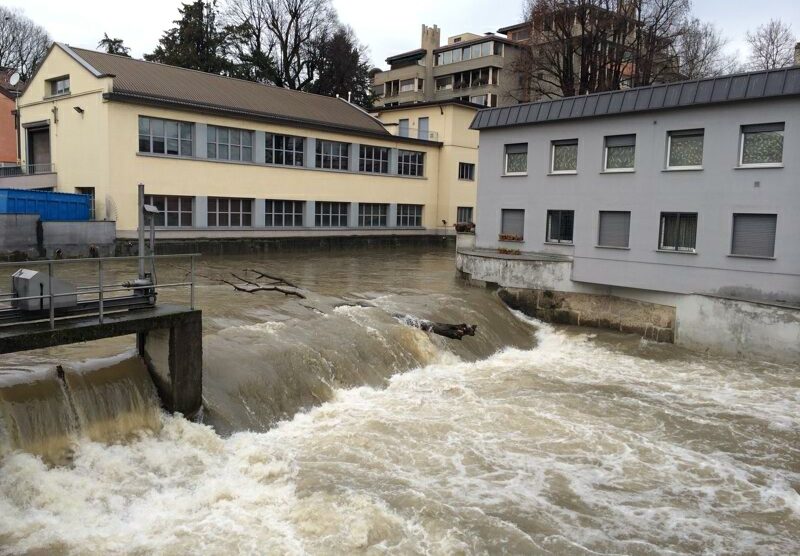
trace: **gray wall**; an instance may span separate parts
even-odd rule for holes
[[[39,219],[39,214],[0,214],[0,256],[8,256],[15,252],[24,253],[29,257],[36,257],[38,253],[37,246],[37,223]]]
[[[518,127],[485,130],[480,132],[477,238],[477,247],[498,248],[501,208],[525,208],[525,236],[522,244],[502,244],[525,251],[563,253],[574,257],[572,280],[590,283],[680,293],[705,293],[775,300],[800,301],[800,137],[800,101],[793,99],[766,100]],[[757,169],[737,169],[740,125],[785,121],[783,168]],[[732,214],[742,212],[776,213],[778,217],[774,260],[730,257]],[[664,171],[668,130],[705,128],[703,171]],[[697,254],[658,252],[660,212],[698,212]],[[637,134],[635,173],[602,174],[604,135]],[[597,247],[598,212],[602,210],[631,211],[630,249],[624,250]],[[579,138],[578,174],[548,176],[551,140]],[[545,244],[547,209],[575,210],[574,246]],[[528,176],[503,178],[504,144],[528,143]]]

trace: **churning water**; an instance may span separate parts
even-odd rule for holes
[[[154,424],[146,386],[138,382],[136,401],[119,394],[118,384],[136,375],[123,357],[113,360],[117,372],[95,377],[99,365],[73,365],[64,388],[72,403],[73,428],[53,435],[70,448],[65,465],[51,465],[26,450],[7,450],[0,460],[0,553],[266,554],[419,553],[609,554],[742,553],[787,554],[800,552],[800,379],[797,368],[705,356],[619,334],[552,327],[507,310],[490,292],[462,287],[453,278],[451,255],[408,250],[329,255],[275,256],[266,261],[214,258],[204,264],[208,275],[262,264],[313,291],[306,300],[232,293],[227,287],[206,283],[199,296],[204,310],[206,425],[164,415]],[[18,386],[44,370],[51,357],[78,359],[123,352],[131,345],[116,341],[16,356],[0,365],[0,411],[26,416],[33,396]],[[448,322],[478,323],[478,336],[459,342],[431,336],[396,321],[394,312]],[[91,390],[117,393],[101,412],[91,400]],[[124,426],[110,426],[109,411],[129,408]],[[42,385],[42,400],[59,395]],[[53,407],[46,421],[59,418]]]

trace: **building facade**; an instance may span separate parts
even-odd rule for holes
[[[678,307],[677,322],[689,326],[692,313],[683,301],[697,295],[800,307],[800,180],[800,67],[785,69],[597,94],[481,111],[471,126],[481,132],[476,247],[491,252],[517,252],[531,261],[529,276],[516,281],[516,286],[608,295]],[[541,273],[547,259],[560,269],[558,277]],[[481,275],[481,263],[460,261]],[[491,271],[503,286],[502,270]]]
[[[137,226],[137,183],[145,183],[148,202],[158,207],[158,238],[209,238],[329,235],[415,235],[448,232],[458,207],[443,204],[440,183],[441,149],[449,131],[436,129],[433,120],[428,137],[393,135],[379,120],[346,101],[55,44],[19,99],[23,165],[50,163],[53,174],[27,186],[94,195],[95,218],[116,221],[118,238],[133,237]]]
[[[441,44],[440,29],[436,26],[430,27],[422,25],[421,45],[419,49],[389,57],[386,61],[391,68],[373,75],[373,91],[377,96],[376,107],[393,106],[419,102],[458,100],[491,107],[515,104],[520,101],[515,95],[520,87],[512,70],[518,49],[517,43],[492,33],[481,35],[466,33],[450,37],[445,45]]]
[[[13,70],[6,68],[0,68],[0,166],[12,164],[16,164],[18,160],[17,145],[17,134],[15,118],[14,114],[15,110],[15,98],[18,92],[16,87],[11,85],[9,80],[13,74]]]

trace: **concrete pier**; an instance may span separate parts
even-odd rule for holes
[[[136,334],[138,351],[146,362],[165,409],[171,412],[179,412],[188,418],[194,417],[202,406],[202,311],[176,305],[162,304],[152,308],[122,311],[106,314],[102,325],[95,316],[56,321],[55,327],[51,330],[48,322],[33,323],[0,329],[0,354],[31,350],[132,334]]]

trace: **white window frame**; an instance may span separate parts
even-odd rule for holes
[[[249,198],[225,197],[218,197],[214,196],[207,199],[207,228],[248,228],[253,226],[253,216],[254,200]],[[220,224],[220,216],[226,216],[227,224]],[[239,206],[238,210],[234,210],[232,207],[234,201],[238,202]],[[222,201],[226,201],[227,209],[221,209],[220,205]],[[239,224],[233,224],[233,219],[235,215],[238,219]],[[249,220],[249,224],[245,224],[245,216]],[[214,223],[212,225],[212,214]]]
[[[301,200],[290,200],[266,199],[264,207],[265,227],[276,228],[296,228],[305,226],[305,214],[306,202]],[[276,217],[281,217],[283,224],[275,224]],[[299,217],[300,224],[295,224],[297,217]],[[287,220],[291,220],[291,224],[286,224]],[[267,222],[271,219],[271,223]]]
[[[603,173],[631,173],[635,172],[636,156],[636,139],[638,139],[635,134],[620,134],[624,136],[631,135],[635,136],[634,143],[634,166],[627,168],[608,168],[607,162],[608,160],[608,152],[609,148],[607,144],[607,140],[612,137],[616,137],[619,135],[606,136],[604,139],[604,146],[603,169]]]
[[[667,146],[665,166],[666,170],[702,170],[704,165],[674,166],[670,165],[672,141],[673,135],[686,137],[697,136],[703,137],[703,159],[705,154],[704,143],[705,129],[695,129],[693,130],[676,130],[667,132]]]
[[[423,205],[417,204],[398,204],[397,207],[396,226],[401,227],[412,227],[417,228],[422,227],[423,209]]]
[[[459,162],[458,175],[458,179],[461,181],[475,181],[475,173],[476,167],[475,163],[465,162]],[[466,170],[467,177],[462,177],[462,170]]]
[[[745,136],[748,132],[744,129],[753,125],[772,125],[770,124],[749,124],[740,126],[739,150],[738,161],[738,168],[780,168],[784,167],[783,158],[784,160],[785,134],[785,123],[781,122],[773,122],[777,124],[783,123],[784,129],[780,131],[784,139],[784,143],[782,145],[782,161],[778,163],[749,163],[747,164],[743,163],[743,154]],[[749,132],[753,134],[757,132]]]
[[[389,204],[385,203],[358,203],[358,226],[368,228],[379,228],[388,227],[389,223],[388,219],[389,213]],[[373,224],[376,218],[378,224]]]
[[[555,140],[551,141],[550,171],[550,174],[557,175],[574,175],[578,173],[577,166],[577,154],[576,157],[576,166],[574,170],[555,170],[555,151],[557,146],[569,146],[574,145],[577,147],[579,143],[578,139],[570,139],[568,140]]]
[[[425,156],[424,152],[399,149],[397,154],[398,164],[397,169],[398,175],[410,177],[424,177]]]
[[[574,245],[575,223],[575,211],[571,209],[547,209],[546,216],[546,234],[545,243],[549,244],[566,245]],[[560,235],[560,226],[562,213],[572,212],[572,239],[569,240],[551,237],[553,229],[552,224],[552,218],[555,213],[559,213],[559,237]]]
[[[528,157],[529,151],[527,143],[512,143],[504,145],[504,176],[526,176],[528,173],[527,169],[528,165]],[[518,144],[526,144],[526,149],[525,153],[526,157],[526,170],[523,172],[508,172],[508,155],[509,157],[508,148],[510,146],[517,145]],[[513,154],[520,154],[518,153],[510,153]]]
[[[659,215],[659,228],[658,251],[669,253],[680,253],[697,254],[697,239],[699,231],[699,213],[695,212],[663,211]],[[680,221],[681,217],[695,216],[695,228],[694,247],[679,247],[677,244],[673,246],[665,246],[665,240],[666,216],[673,215],[677,216],[676,225],[680,230]]]
[[[315,215],[314,226],[325,228],[344,228],[349,227],[350,209],[350,203],[346,202],[332,201],[317,201],[315,204]],[[322,221],[326,216],[330,219],[328,225],[323,224]],[[335,217],[337,224],[332,224]],[[319,225],[317,222],[319,219]]]

